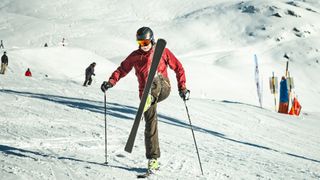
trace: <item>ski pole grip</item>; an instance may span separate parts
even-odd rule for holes
[[[189,100],[190,96],[190,90],[187,89],[185,95],[183,99],[185,101]]]

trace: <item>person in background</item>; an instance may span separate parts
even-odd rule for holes
[[[1,40],[0,44],[0,48],[4,49],[3,40]]]
[[[65,46],[65,38],[63,38],[61,44],[62,42],[62,46]]]
[[[289,94],[288,89],[287,80],[284,75],[283,77],[282,75],[282,78],[280,82],[280,95],[279,108],[278,112],[281,113],[288,114],[289,100]]]
[[[32,76],[32,74],[29,68],[28,68],[26,72],[25,71],[25,76],[30,77]]]
[[[90,64],[89,67],[86,68],[85,75],[85,80],[83,86],[91,85],[92,81],[92,77],[91,77],[92,75],[95,76],[94,69],[96,65],[96,63],[94,62]]]
[[[8,66],[8,58],[6,54],[6,51],[4,51],[4,53],[2,57],[1,58],[1,65],[0,74],[5,74],[7,66]]]
[[[46,43],[45,42],[44,47],[48,47],[48,44]]]

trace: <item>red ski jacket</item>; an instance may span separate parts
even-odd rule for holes
[[[121,64],[113,73],[109,79],[109,82],[114,86],[121,78],[125,76],[134,68],[139,84],[139,96],[141,97],[144,88],[146,83],[149,71],[149,67],[151,66],[152,59],[154,51],[154,47],[150,51],[146,52],[140,49],[133,51]],[[179,61],[173,54],[169,49],[165,48],[158,66],[157,73],[163,76],[168,78],[167,67],[169,66],[176,74],[178,85],[179,90],[186,88],[185,83],[186,82],[185,73],[181,63]]]
[[[31,77],[32,75],[31,71],[26,71],[25,74],[25,76],[27,76]]]

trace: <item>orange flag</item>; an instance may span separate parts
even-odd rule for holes
[[[292,101],[292,106],[289,112],[290,115],[295,115],[299,116],[301,109],[302,108],[299,102],[298,102],[297,98],[294,98],[293,103]]]

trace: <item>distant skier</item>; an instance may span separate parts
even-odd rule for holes
[[[91,85],[92,81],[92,77],[91,77],[92,75],[95,76],[94,69],[96,65],[96,63],[94,62],[90,64],[89,67],[86,68],[85,75],[85,80],[83,86]]]
[[[151,89],[151,94],[149,94],[146,104],[144,116],[145,118],[145,143],[146,157],[148,160],[148,172],[153,172],[160,168],[157,160],[160,156],[160,151],[158,135],[157,103],[162,101],[169,96],[171,89],[170,82],[168,76],[167,69],[168,65],[175,72],[178,84],[179,94],[182,98],[186,96],[187,92],[186,83],[186,79],[184,69],[182,65],[179,61],[169,49],[165,48],[157,70],[157,74],[154,79]],[[147,79],[154,51],[155,41],[152,30],[148,27],[142,27],[136,31],[136,38],[139,48],[131,53],[112,74],[108,81],[104,81],[100,88],[104,92],[115,85],[120,79],[124,77],[134,68],[139,84],[139,97],[141,98]]]
[[[46,43],[45,42],[44,47],[48,47],[48,44]]]
[[[62,42],[62,46],[65,46],[65,38],[63,38],[61,44]]]
[[[6,51],[4,51],[4,53],[2,57],[1,58],[1,67],[0,74],[5,74],[7,66],[8,66],[8,58],[6,54]]]
[[[0,44],[0,48],[4,49],[3,40],[1,40]]]
[[[287,79],[283,76],[280,83],[280,97],[279,108],[278,112],[281,113],[288,114],[289,98],[289,94],[288,90]]]
[[[28,68],[26,72],[25,71],[25,76],[30,77],[32,76],[32,74],[29,68]]]

